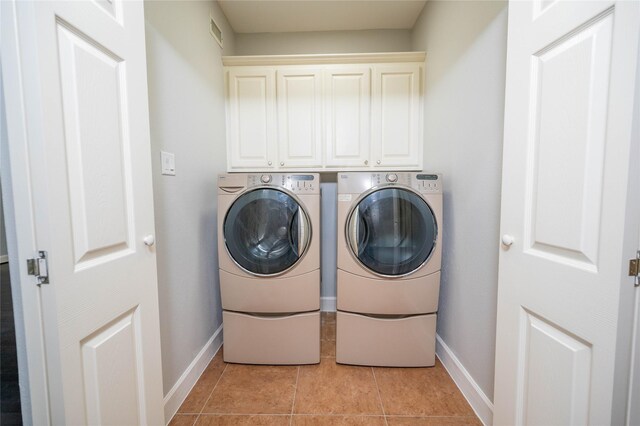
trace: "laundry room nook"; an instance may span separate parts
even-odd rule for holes
[[[462,425],[640,424],[640,65],[640,3],[636,1],[510,0],[201,0],[1,1],[2,22],[0,264],[2,297],[2,425],[112,424],[185,425]]]

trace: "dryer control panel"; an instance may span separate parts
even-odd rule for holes
[[[269,186],[282,187],[289,190],[294,193],[301,194],[320,194],[320,182],[319,175],[310,173],[306,174],[302,173],[296,174],[291,174],[265,173],[263,174],[251,174],[247,175],[247,187],[249,188],[257,186]]]
[[[442,192],[442,176],[438,174],[407,172],[384,172],[371,174],[370,182],[371,187],[375,187],[387,184],[396,184],[410,187],[415,190],[424,193],[438,193]]]

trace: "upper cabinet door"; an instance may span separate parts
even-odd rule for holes
[[[374,166],[387,168],[391,166],[420,169],[422,165],[422,127],[420,101],[421,89],[420,64],[415,63],[401,64],[378,65],[374,68],[373,91],[373,100],[371,121],[372,127],[372,158]]]
[[[272,68],[262,67],[249,67],[251,68],[232,69],[228,70],[227,142],[229,170],[256,169],[267,169],[276,165],[277,135],[275,97],[275,72]]]
[[[326,133],[326,166],[333,167],[367,167],[370,163],[370,101],[371,97],[370,74],[370,66],[345,65],[335,67],[325,70],[325,111]]]
[[[278,146],[278,166],[283,168],[322,167],[322,82],[321,71],[317,69],[299,68],[277,70]]]

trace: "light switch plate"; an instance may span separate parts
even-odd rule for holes
[[[173,153],[161,151],[161,171],[162,175],[166,175],[175,176],[175,157]]]

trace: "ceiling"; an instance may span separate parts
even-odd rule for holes
[[[237,33],[287,32],[386,29],[412,29],[426,1],[420,0],[218,0],[232,28]]]

